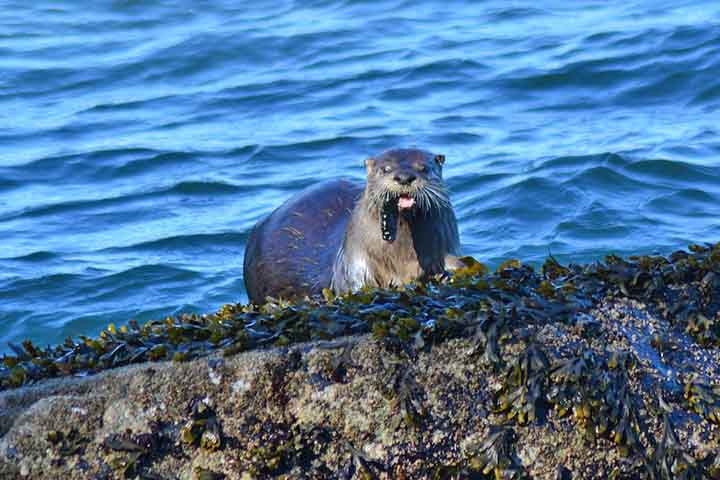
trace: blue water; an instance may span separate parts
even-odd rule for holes
[[[713,1],[485,1],[337,1],[91,2],[54,0],[3,2],[0,11],[0,341],[58,342],[70,335],[97,333],[106,323],[156,318],[185,311],[209,312],[224,303],[246,300],[241,273],[244,244],[251,226],[293,193],[316,181],[337,176],[363,177],[362,160],[369,155],[395,146],[422,146],[447,156],[446,175],[459,218],[464,251],[492,265],[511,256],[535,263],[550,253],[564,261],[589,261],[610,253],[670,252],[693,241],[720,240],[720,3]]]

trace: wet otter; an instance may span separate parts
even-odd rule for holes
[[[317,294],[329,286],[337,293],[358,289],[366,285],[382,287],[394,286],[440,274],[455,266],[455,257],[459,252],[459,238],[456,220],[442,177],[443,156],[416,149],[394,149],[366,160],[367,180],[365,187],[343,180],[328,181],[304,190],[277,209],[267,218],[256,225],[249,237],[244,260],[244,278],[250,301],[261,304],[267,296],[287,298]]]

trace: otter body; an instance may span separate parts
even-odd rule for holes
[[[325,288],[331,288],[337,293],[360,289],[364,286],[386,287],[399,285],[445,272],[449,258],[459,253],[459,239],[456,221],[442,178],[443,157],[422,150],[404,149],[389,151],[366,160],[367,180],[365,187],[345,180],[327,181],[304,190],[284,204],[255,226],[249,238],[244,261],[244,278],[250,301],[261,304],[267,296],[288,298],[319,294]]]

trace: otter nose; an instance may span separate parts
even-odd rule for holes
[[[415,174],[411,173],[398,172],[394,177],[394,179],[398,184],[406,186],[412,184],[412,183],[416,178]]]

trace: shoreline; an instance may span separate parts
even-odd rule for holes
[[[0,478],[136,478],[381,478],[592,478],[680,478],[717,478],[720,473],[720,277],[720,243],[662,257],[607,258],[604,263],[565,267],[549,259],[539,272],[510,260],[492,273],[471,258],[448,284],[414,285],[398,291],[368,291],[337,298],[265,305],[261,310],[231,305],[211,316],[193,317],[185,325],[175,319],[114,331],[82,343],[99,358],[138,339],[154,339],[136,363],[89,376],[39,380],[0,392]],[[19,361],[7,373],[27,362],[58,362],[49,356]],[[202,351],[207,341],[216,348]]]

